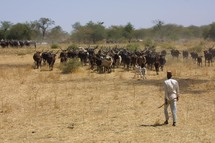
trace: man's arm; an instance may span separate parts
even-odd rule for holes
[[[176,92],[177,98],[176,96],[178,102],[179,98],[179,85],[177,81]]]
[[[168,95],[166,83],[164,81],[164,93],[165,91],[164,102],[166,104],[168,104],[168,100],[167,99]]]

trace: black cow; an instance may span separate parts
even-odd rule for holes
[[[195,61],[196,61],[198,57],[198,53],[194,52],[190,52],[191,58]]]
[[[189,53],[187,50],[184,50],[182,51],[183,59],[188,59]]]
[[[210,54],[210,52],[206,50],[205,52],[204,50],[205,63],[205,67],[207,62],[209,67],[212,63],[213,56],[211,52]]]
[[[42,53],[38,51],[35,53],[34,52],[33,58],[35,62],[36,67],[37,69],[41,67],[42,58],[40,54]]]
[[[178,60],[179,55],[181,54],[179,50],[173,49],[171,50],[171,54],[174,59],[175,56]]]
[[[56,54],[49,52],[48,54],[47,61],[48,65],[49,63],[49,70],[53,70],[54,64],[56,60]]]
[[[161,70],[162,72],[165,64],[166,64],[166,60],[165,56],[161,55],[160,54],[159,61]]]
[[[202,66],[202,56],[198,56],[197,59],[197,64],[198,66]]]
[[[157,56],[155,59],[154,65],[157,76],[159,73],[159,69],[160,65],[159,58]]]
[[[59,58],[60,56],[60,62],[62,63],[67,62],[68,56],[66,50],[63,50],[60,54]]]
[[[78,56],[80,59],[82,64],[85,65],[87,64],[88,60],[88,54],[87,50],[81,50],[78,52]]]
[[[42,56],[43,65],[47,65],[46,64],[48,57],[49,52],[45,51],[47,52],[42,52],[41,58]]]
[[[166,50],[162,50],[161,53],[162,56],[166,56],[167,53]]]

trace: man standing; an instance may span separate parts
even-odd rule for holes
[[[176,118],[177,120],[176,111],[176,101],[180,100],[179,99],[179,86],[178,82],[174,79],[172,79],[172,75],[171,71],[168,71],[167,74],[167,80],[164,81],[165,97],[164,111],[166,122],[165,120],[164,124],[168,124],[169,117],[168,112],[168,107],[170,104],[170,107],[173,119],[173,126],[176,126]]]

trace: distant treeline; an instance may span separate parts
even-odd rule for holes
[[[135,41],[141,41],[147,39],[151,39],[161,41],[175,41],[183,39],[188,39],[186,40],[200,38],[211,40],[215,40],[215,22],[208,25],[200,26],[194,26],[194,25],[186,27],[180,25],[174,24],[166,24],[159,20],[155,22],[153,27],[144,29],[145,28],[139,29],[135,29],[133,25],[129,22],[127,25],[121,26],[114,25],[110,27],[105,27],[103,22],[94,22],[90,21],[86,24],[82,25],[78,22],[72,25],[72,29],[71,33],[65,32],[61,26],[54,26],[55,22],[48,18],[41,18],[33,22],[19,23],[14,24],[8,21],[0,21],[0,39],[9,40],[26,40],[45,41],[51,43],[69,42],[84,43],[97,43],[103,41],[110,43],[130,42]]]

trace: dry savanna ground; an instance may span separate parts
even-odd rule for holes
[[[215,141],[215,125],[215,65],[199,67],[190,60],[184,62],[181,57],[178,61],[167,55],[167,64],[163,72],[158,75],[153,71],[148,71],[146,80],[134,78],[134,71],[125,71],[122,67],[109,74],[98,74],[87,69],[87,67],[83,67],[76,72],[71,74],[62,74],[58,67],[60,62],[58,58],[53,71],[48,71],[48,67],[45,66],[40,69],[34,69],[32,56],[35,49],[7,49],[0,49],[0,85],[1,89],[0,96],[0,143],[7,143],[96,143],[133,142],[131,143],[150,142],[165,142],[191,143],[196,142],[211,143]],[[158,108],[163,102],[164,91],[163,90],[163,82],[166,78],[166,70],[173,70],[174,78],[179,81],[181,94],[181,98],[177,104],[178,110],[178,120],[176,128],[172,126],[172,117],[169,125],[162,125],[164,119],[163,108]]]

